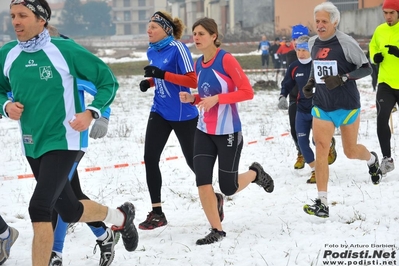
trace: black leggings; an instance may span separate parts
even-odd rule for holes
[[[73,174],[84,153],[80,151],[56,150],[45,153],[40,157],[35,159],[31,157],[26,157],[29,163],[37,183],[30,201],[29,208],[30,217],[32,222],[52,222],[53,208],[57,211],[65,222],[70,223],[78,222],[83,213],[83,204],[78,200],[73,191],[68,178]],[[62,200],[57,199],[62,198]]]
[[[388,84],[384,83],[378,84],[378,88],[376,96],[377,118],[377,133],[380,145],[381,151],[383,156],[391,157],[391,146],[390,142],[391,138],[391,133],[389,125],[389,121],[392,109],[396,103],[399,103],[399,90],[391,88]]]
[[[167,121],[158,114],[154,112],[151,112],[148,120],[145,139],[144,158],[147,184],[149,191],[152,203],[161,203],[161,197],[162,177],[159,165],[160,157],[172,130],[175,132],[188,166],[193,170],[193,156],[194,136],[197,124],[198,117],[185,121]]]
[[[372,79],[372,84],[374,92],[375,91],[377,87],[378,77],[378,73],[379,69],[377,68],[380,66],[373,64],[371,64],[372,68],[373,71],[371,75]]]
[[[79,201],[80,200],[91,200],[88,196],[84,194],[81,188],[80,182],[77,170],[75,170],[71,181],[70,182],[72,189]],[[94,227],[98,228],[101,227],[105,229],[107,228],[105,224],[102,222],[89,222],[88,225]],[[54,208],[52,219],[53,227],[54,229],[56,225],[58,218],[58,214]],[[60,197],[58,200],[62,200]]]
[[[213,135],[207,134],[197,129],[195,137],[194,152],[194,167],[196,178],[196,183],[198,187],[204,185],[212,184],[213,170],[217,157],[218,159],[218,174],[220,190],[226,195],[232,195],[238,190],[238,170],[241,153],[243,145],[243,138],[241,132],[225,135]]]
[[[302,154],[299,147],[298,142],[297,134],[295,124],[297,108],[297,103],[295,102],[290,102],[289,105],[288,110],[290,127],[291,135],[294,141],[298,154]]]
[[[267,68],[269,64],[269,54],[262,54],[261,56],[262,66]]]
[[[8,227],[7,223],[5,222],[1,215],[0,216],[0,234],[4,233],[6,231]]]

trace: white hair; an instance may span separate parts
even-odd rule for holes
[[[307,35],[303,35],[301,36],[296,40],[296,44],[308,43],[306,42],[308,42],[310,37]]]
[[[325,11],[329,13],[330,17],[330,22],[334,24],[335,22],[337,27],[340,21],[340,13],[337,7],[331,2],[327,2],[329,1],[325,2],[324,2],[318,5],[314,8],[314,16],[316,16],[316,13],[320,11]]]

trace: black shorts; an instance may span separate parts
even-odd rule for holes
[[[37,183],[30,201],[29,208],[30,217],[32,222],[52,222],[53,208],[58,212],[65,222],[77,222],[80,218],[83,212],[83,205],[76,197],[71,187],[69,180],[69,176],[73,175],[84,153],[81,151],[56,150],[48,152],[38,158],[26,157],[29,163]]]
[[[217,158],[218,158],[218,168],[219,185],[222,192],[227,195],[232,195],[238,190],[238,172],[240,157],[243,145],[243,139],[241,131],[233,134],[221,135],[213,135],[207,134],[197,129],[194,144],[194,170],[196,177],[196,182],[197,186],[207,185],[212,184],[213,170]]]

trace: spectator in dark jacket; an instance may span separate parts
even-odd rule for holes
[[[290,91],[289,96],[288,115],[289,113],[290,129],[291,135],[294,141],[297,151],[297,159],[294,165],[294,169],[303,169],[305,165],[305,160],[300,149],[298,144],[297,133],[295,129],[295,120],[297,108],[297,104],[298,90],[296,84],[293,89]],[[293,26],[291,35],[293,42],[293,46],[296,46],[296,41],[299,37],[304,35],[308,35],[308,28],[300,24]],[[298,59],[295,49],[289,51],[285,54],[286,66],[288,67],[290,64]]]
[[[280,46],[280,39],[278,38],[276,38],[273,45],[271,45],[271,47],[269,49],[270,56],[272,57],[273,63],[274,68],[277,69],[281,68],[281,63],[278,54],[276,53]]]

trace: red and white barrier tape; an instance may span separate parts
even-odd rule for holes
[[[247,73],[260,72],[280,72],[288,70],[285,68],[273,69],[275,68],[266,68],[264,69],[244,69],[243,71]]]
[[[78,172],[93,172],[110,169],[117,169],[121,168],[132,167],[145,164],[144,161],[140,161],[142,162],[128,163],[123,163],[106,166],[95,166],[78,169]],[[8,180],[23,179],[32,178],[35,176],[31,173],[27,173],[29,174],[22,174],[11,176],[0,176],[0,180]],[[246,144],[248,145],[260,143],[262,141],[268,141],[276,139],[276,137],[274,136],[268,136],[263,139],[250,141]],[[172,157],[168,157],[161,161],[167,162],[172,160],[176,160],[180,158],[182,158],[182,156],[170,156]],[[291,134],[288,132],[287,132],[277,135],[277,137],[283,137],[288,136]],[[372,92],[361,90],[359,90],[363,93],[371,94]],[[375,105],[373,105],[368,108],[372,109],[375,108]],[[365,108],[360,111],[365,112]]]
[[[146,163],[143,161],[139,162],[133,163],[123,163],[106,166],[95,166],[83,168],[78,170],[79,173],[86,172],[93,172],[105,170],[110,169],[117,169],[121,168],[132,167],[140,165],[144,165]],[[29,174],[22,174],[11,176],[0,176],[0,180],[8,180],[23,179],[32,178],[35,176],[31,173],[27,173]],[[275,139],[277,137],[271,136],[265,138],[260,140],[256,140],[248,142],[247,145],[255,144],[260,142],[263,140],[267,141]],[[170,156],[172,157],[167,157],[160,162],[166,162],[179,159],[183,157],[184,156]],[[287,136],[290,134],[288,132],[278,135],[282,137]]]

